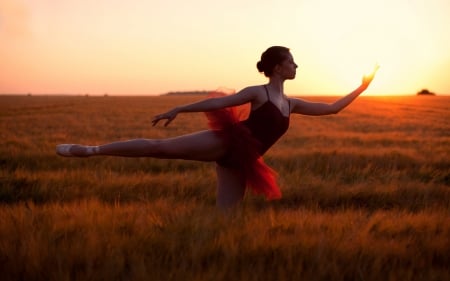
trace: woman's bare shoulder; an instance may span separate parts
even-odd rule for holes
[[[264,92],[264,85],[254,85],[252,86],[248,86],[239,91],[238,93],[241,93],[246,95],[250,95],[254,97],[256,97],[260,96],[260,94]]]
[[[245,96],[247,101],[251,102],[252,106],[253,107],[257,107],[266,101],[266,96],[265,92],[264,85],[253,85],[242,89],[239,93],[244,96]]]

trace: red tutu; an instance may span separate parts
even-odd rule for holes
[[[220,165],[231,166],[242,171],[246,179],[247,186],[252,190],[254,194],[263,194],[267,200],[272,200],[281,198],[281,193],[276,180],[277,176],[276,172],[265,163],[259,152],[260,143],[251,134],[250,130],[241,122],[247,115],[244,107],[230,107],[214,111],[206,112],[209,127],[222,137],[225,141],[229,149],[227,155],[222,159],[217,161]],[[222,96],[226,94],[218,92],[214,92],[208,96],[212,97]]]

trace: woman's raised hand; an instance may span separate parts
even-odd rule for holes
[[[365,74],[362,79],[362,86],[366,88],[368,87],[374,78],[375,75],[380,66],[377,63],[374,67],[374,68],[371,73]]]
[[[178,113],[178,110],[175,108],[165,113],[154,116],[153,120],[152,121],[154,127],[160,120],[167,119],[167,120],[164,125],[165,126],[166,126],[173,121],[176,117]]]

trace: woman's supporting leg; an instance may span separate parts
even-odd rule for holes
[[[229,210],[236,206],[243,198],[245,193],[246,183],[245,177],[243,176],[242,172],[236,169],[224,167],[216,164],[217,178],[217,192],[216,203],[218,208],[223,211]]]
[[[218,159],[225,153],[226,149],[223,140],[212,131],[208,130],[176,137],[164,139],[138,139],[114,142],[98,146],[70,145],[57,145],[57,153],[63,156],[82,157],[102,155],[129,157],[149,157],[171,159],[180,159],[206,161],[213,161]]]

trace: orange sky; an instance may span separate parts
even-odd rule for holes
[[[448,76],[450,68],[450,0],[444,0],[257,0],[234,0],[222,1],[200,0],[130,0],[126,1],[116,0],[0,0],[0,93],[61,93],[103,95],[150,95],[174,91],[215,89],[221,87],[240,89],[248,85],[265,83],[266,79],[255,68],[261,52],[271,45],[283,45],[290,48],[299,66],[297,78],[286,83],[285,92],[292,95],[324,95],[345,94],[357,86],[363,73],[378,62],[382,67],[367,94],[413,94],[424,87],[439,94],[450,94],[450,80]]]

